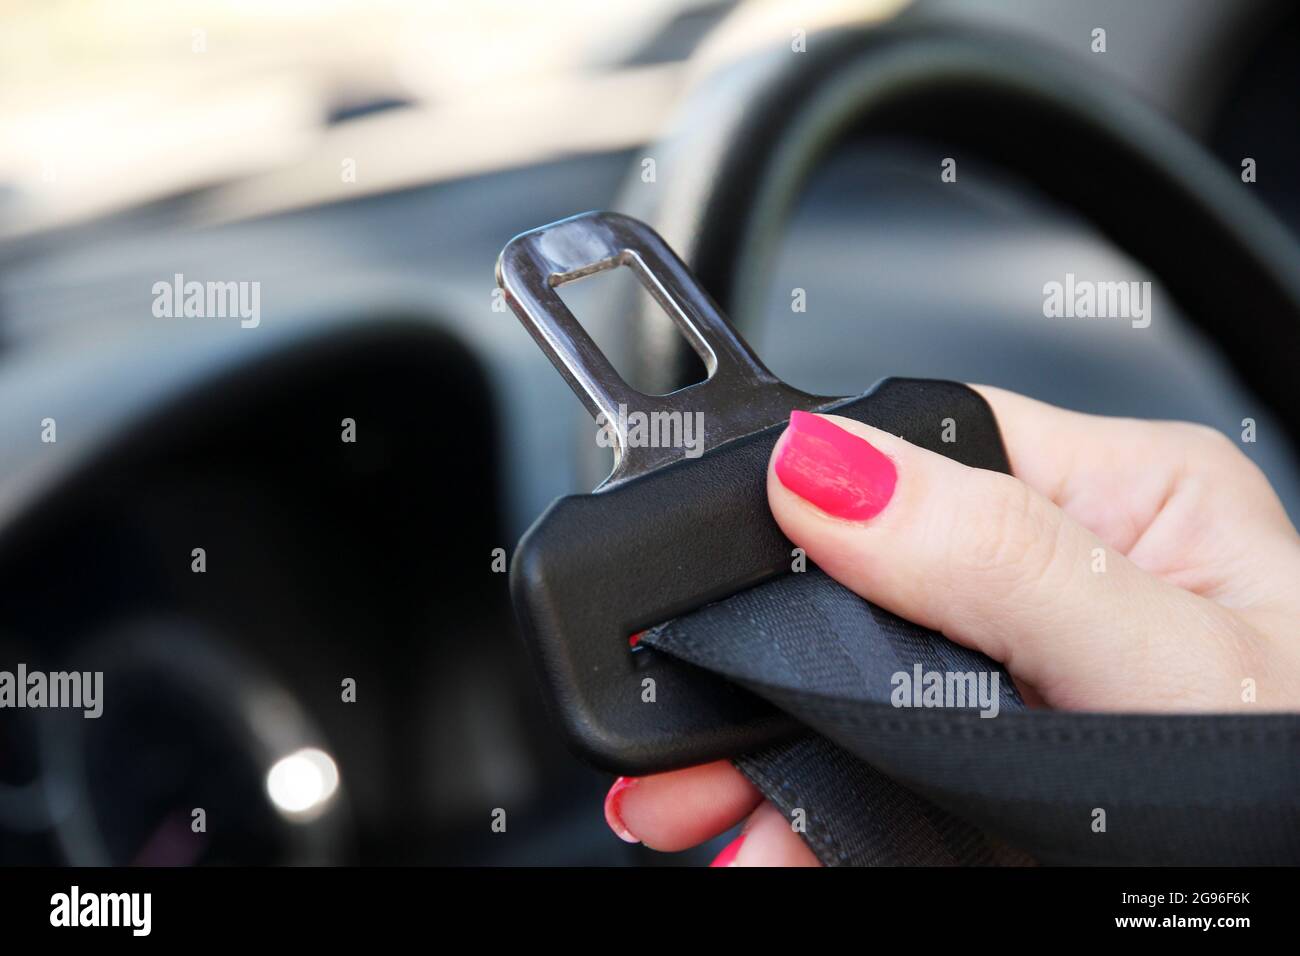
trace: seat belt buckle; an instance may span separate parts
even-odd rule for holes
[[[972,466],[1009,470],[993,413],[978,394],[960,383],[888,378],[857,399],[815,396],[790,387],[767,369],[667,244],[649,226],[619,213],[589,212],[523,233],[507,243],[497,262],[497,281],[510,307],[612,441],[615,463],[611,475],[591,493],[559,498],[521,538],[510,564],[510,591],[519,626],[543,679],[550,708],[576,752],[598,768],[638,776],[742,754],[794,737],[801,729],[793,720],[735,684],[650,648],[635,647],[635,634],[804,566],[801,553],[784,537],[768,509],[765,486],[768,460],[791,411],[832,412],[873,425]],[[566,282],[619,266],[628,266],[701,358],[709,376],[703,381],[663,396],[644,395],[628,386],[555,291]],[[680,436],[694,428],[690,443],[637,440],[630,421]]]

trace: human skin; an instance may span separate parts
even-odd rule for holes
[[[1031,706],[1070,710],[1146,712],[1300,711],[1300,538],[1267,479],[1226,435],[1199,425],[1089,416],[1056,408],[1000,389],[975,385],[997,415],[1015,477],[972,469],[867,425],[834,416],[796,415],[774,449],[767,476],[768,503],[781,529],[821,569],[866,599],[1001,662]],[[681,851],[746,823],[715,866],[816,866],[818,861],[777,810],[727,761],[615,783],[605,804],[606,820],[622,838],[665,851]]]

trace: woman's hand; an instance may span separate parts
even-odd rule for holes
[[[1002,390],[978,387],[995,411],[1016,478],[971,468],[849,419],[795,413],[768,466],[768,502],[782,530],[824,571],[866,599],[1001,662],[1032,706],[1101,711],[1300,710],[1300,539],[1266,478],[1224,435],[1199,425],[1092,417],[1055,408]],[[786,821],[732,765],[720,762],[671,773],[616,781],[606,800],[606,818],[620,837],[672,852],[706,841],[748,818],[744,831],[713,865],[817,865],[816,859]]]

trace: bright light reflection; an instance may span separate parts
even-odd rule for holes
[[[337,765],[330,755],[317,748],[304,748],[279,759],[269,770],[266,780],[267,793],[273,805],[287,818],[295,822],[307,822],[318,817],[338,789],[339,775]]]

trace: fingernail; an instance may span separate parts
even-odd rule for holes
[[[604,813],[607,824],[619,838],[626,842],[634,844],[641,842],[625,825],[622,820],[620,810],[621,800],[626,791],[635,786],[638,782],[637,778],[625,777],[620,776],[614,783],[607,794],[604,804]]]
[[[775,463],[777,477],[786,488],[833,516],[854,520],[865,520],[877,515],[888,503],[896,486],[897,473],[893,462],[868,442],[817,415],[794,410]]]
[[[726,846],[710,864],[710,868],[719,867],[729,867],[733,866],[740,849],[746,837],[746,833],[742,833]]]

